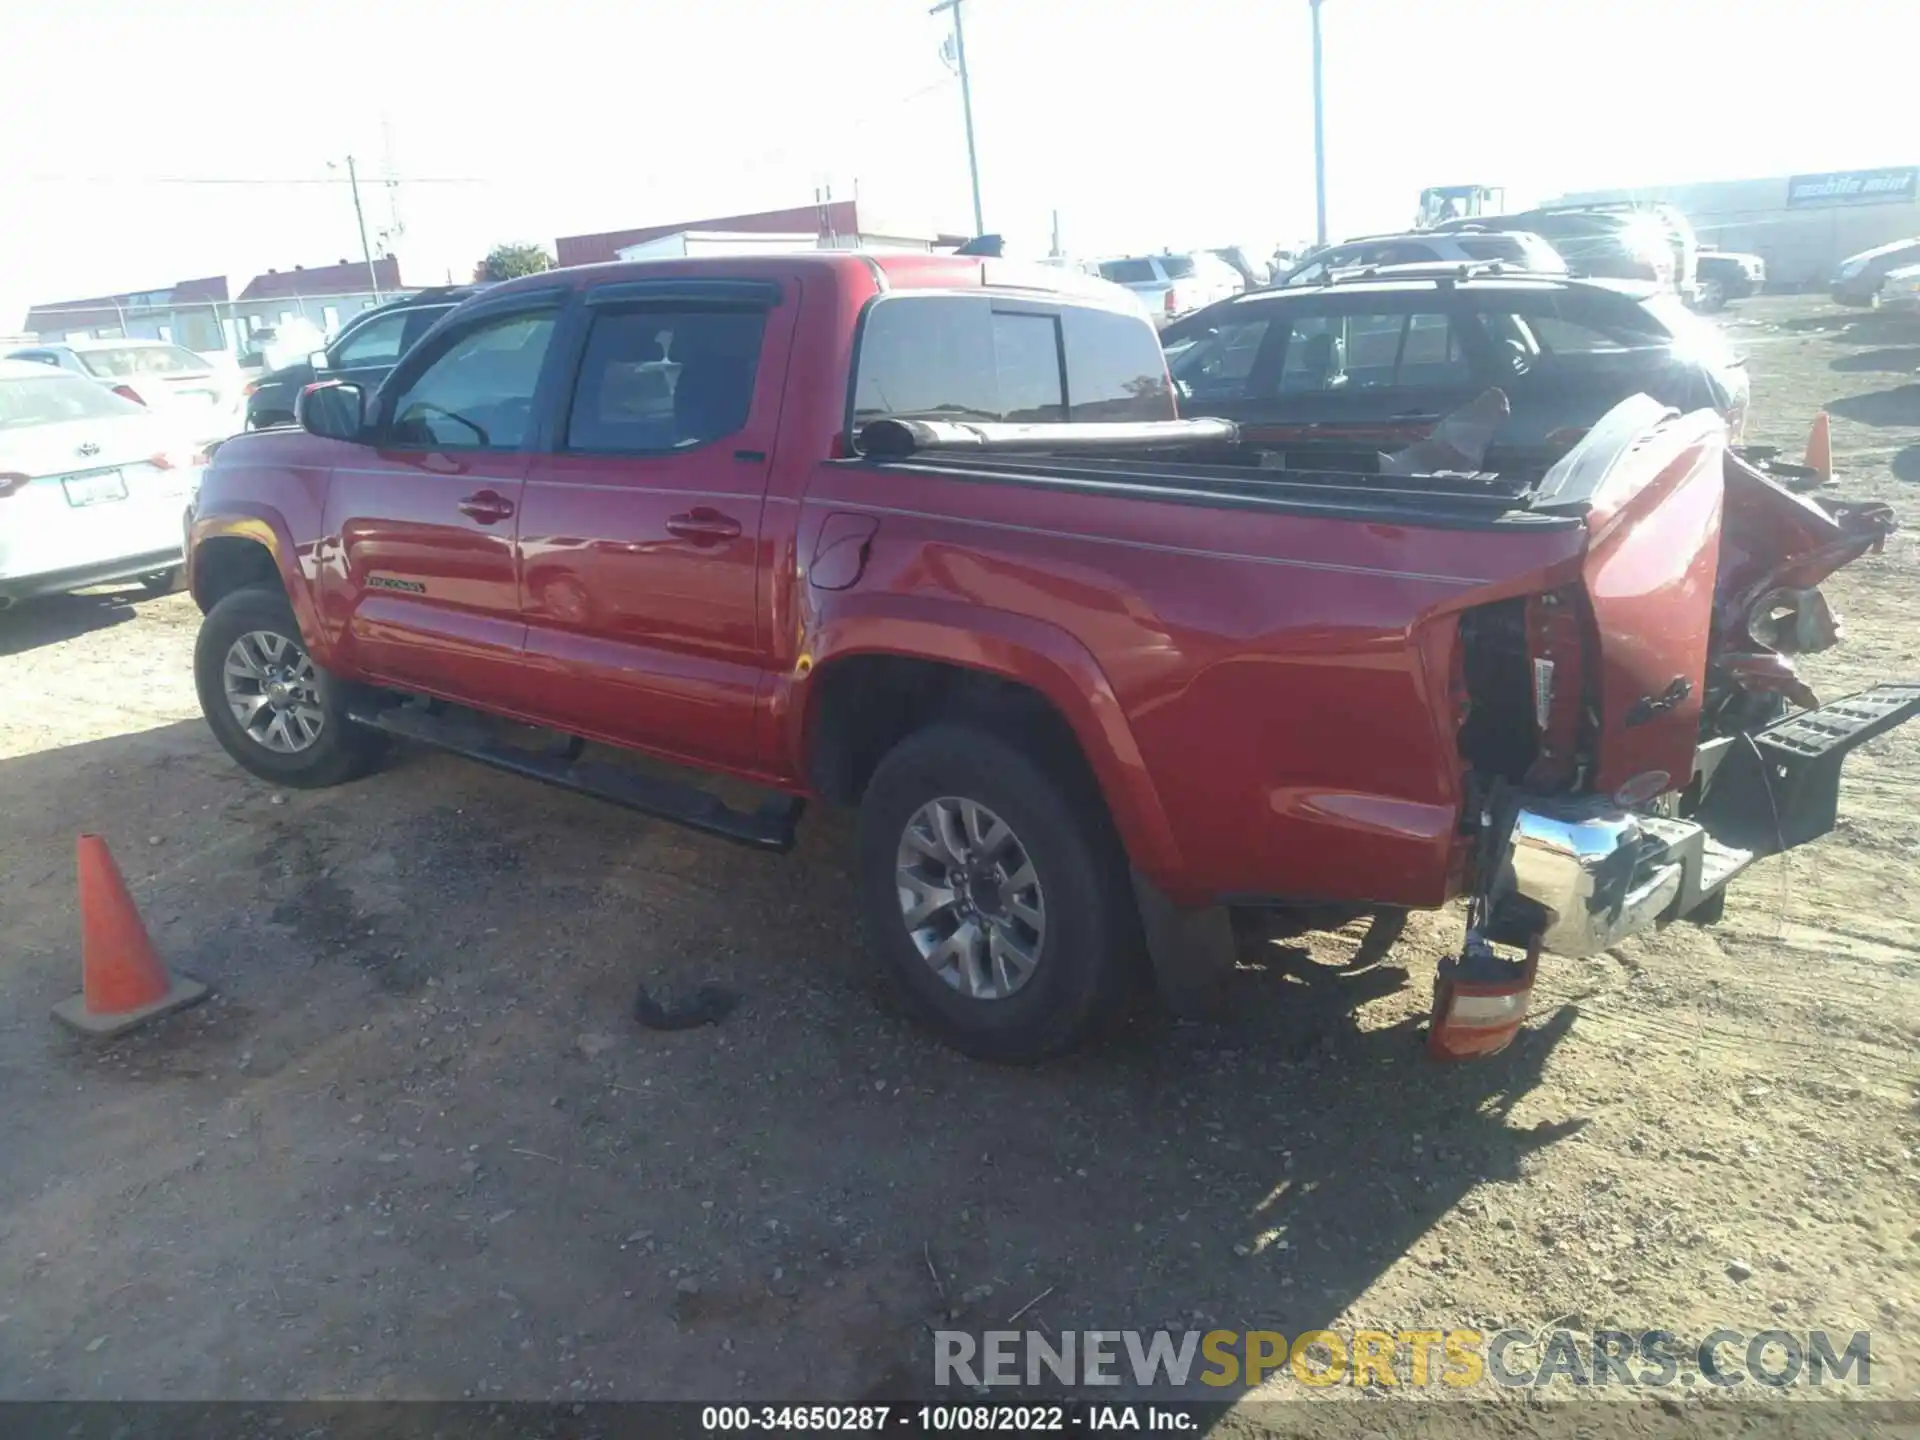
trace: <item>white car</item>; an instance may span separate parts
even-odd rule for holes
[[[1909,312],[1920,311],[1920,263],[1891,270],[1884,277],[1879,295],[1881,307]]]
[[[169,342],[149,339],[123,338],[64,341],[15,349],[8,358],[54,366],[92,380],[124,398],[157,411],[164,410],[177,416],[201,442],[224,438],[244,428],[243,380],[236,366],[226,359],[217,361]]]
[[[1099,263],[1100,276],[1131,291],[1157,321],[1163,324],[1179,316],[1242,292],[1246,288],[1242,276],[1223,260],[1205,251],[1188,254],[1169,253],[1111,259]]]
[[[126,399],[91,380],[41,363],[0,359],[0,610],[28,597],[60,593],[112,581],[137,580],[154,594],[173,588],[182,564],[185,517],[197,489],[207,456],[177,417]]]

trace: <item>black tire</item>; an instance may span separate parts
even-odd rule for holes
[[[220,600],[204,618],[196,642],[194,660],[196,687],[206,719],[223,748],[246,770],[274,783],[301,788],[321,788],[342,783],[363,774],[378,753],[378,735],[346,719],[346,687],[317,666],[313,665],[315,705],[323,717],[317,735],[304,748],[289,754],[269,748],[245,729],[227,701],[224,674],[230,650],[242,637],[256,631],[283,638],[306,658],[305,644],[288,600],[277,588],[239,589]]]
[[[912,1012],[953,1047],[976,1058],[1005,1063],[1034,1063],[1066,1051],[1085,1040],[1120,1008],[1136,970],[1140,931],[1124,857],[1096,791],[1066,763],[1050,763],[1027,747],[975,724],[945,721],[906,737],[880,762],[863,796],[858,821],[856,886],[864,926]],[[1004,821],[1037,875],[1046,928],[1026,981],[998,998],[975,998],[942,977],[924,956],[901,911],[898,857],[908,825],[930,802],[945,798],[976,802]]]
[[[140,577],[138,582],[143,591],[152,596],[163,596],[175,592],[179,587],[183,572],[183,567],[176,566],[150,575]]]

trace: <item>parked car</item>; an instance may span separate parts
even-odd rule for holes
[[[1647,281],[1665,288],[1678,289],[1674,247],[1665,226],[1655,218],[1633,212],[1574,209],[1540,209],[1509,215],[1478,216],[1472,219],[1444,222],[1434,228],[1437,233],[1455,233],[1462,230],[1522,231],[1540,236],[1560,255],[1570,273],[1579,276]]]
[[[1712,409],[1740,436],[1750,395],[1749,373],[1715,326],[1687,310],[1673,293],[1649,284],[1511,275],[1486,266],[1392,268],[1349,275],[1330,284],[1282,288],[1239,297],[1177,321],[1162,332],[1183,414],[1233,418],[1262,440],[1351,448],[1412,441],[1445,415],[1491,387],[1507,394],[1512,412],[1497,437],[1502,453],[1540,459],[1556,455],[1621,401],[1641,391],[1681,410]]]
[[[1698,254],[1699,304],[1703,310],[1716,311],[1727,303],[1748,298],[1762,290],[1766,280],[1766,266],[1763,257],[1742,253],[1702,250]]]
[[[1669,918],[1711,918],[1728,881],[1754,857],[1832,828],[1841,756],[1920,706],[1906,690],[1881,691],[1755,730],[1747,701],[1796,686],[1787,652],[1832,634],[1778,620],[1827,574],[1885,538],[1884,506],[1825,512],[1728,456],[1723,421],[1640,398],[1620,406],[1558,463],[1463,476],[1298,469],[1220,420],[1178,420],[1153,326],[1068,272],[942,257],[824,253],[581,267],[505,283],[450,314],[372,393],[344,382],[303,393],[300,429],[248,432],[218,449],[190,524],[190,588],[205,614],[194,658],[207,723],[236,761],[276,785],[336,785],[366,770],[385,731],[773,852],[788,847],[806,800],[858,807],[852,893],[874,952],[927,1023],[968,1053],[1024,1062],[1070,1047],[1119,1005],[1142,953],[1171,1000],[1197,1006],[1233,966],[1232,910],[1315,904],[1338,912],[1474,901],[1465,977],[1498,967],[1516,1029],[1533,969],[1489,942],[1589,955]],[[770,793],[756,809],[621,761],[622,748],[732,777]],[[489,716],[534,723],[615,750],[523,745]],[[1442,990],[1437,1036],[1467,1024]]]
[[[1698,238],[1690,221],[1678,207],[1662,202],[1625,200],[1609,202],[1590,202],[1545,208],[1550,212],[1590,214],[1615,214],[1629,217],[1658,228],[1669,248],[1673,264],[1672,284],[1681,297],[1691,303],[1698,299]]]
[[[182,562],[185,514],[206,457],[180,416],[124,398],[93,380],[48,364],[0,359],[0,610],[22,599],[122,580],[137,580],[154,594],[173,587]]]
[[[310,321],[301,316],[273,325],[264,326],[250,332],[245,338],[240,359],[241,365],[254,366],[270,371],[290,365],[322,346],[325,340],[324,332]]]
[[[1496,262],[1524,272],[1567,274],[1567,264],[1544,238],[1524,232],[1463,228],[1445,233],[1428,231],[1358,237],[1316,252],[1287,273],[1278,283],[1289,286],[1320,283],[1337,270],[1410,264]]]
[[[1831,298],[1838,303],[1851,306],[1872,307],[1879,303],[1882,286],[1888,274],[1895,270],[1920,263],[1920,236],[1889,243],[1848,257],[1838,267],[1831,283]]]
[[[294,402],[301,389],[322,377],[349,380],[370,388],[376,385],[408,349],[440,318],[462,300],[480,292],[484,285],[428,289],[354,316],[329,343],[294,362],[262,374],[246,386],[246,429],[294,423]]]
[[[201,443],[225,437],[241,428],[241,378],[230,362],[220,362],[168,342],[150,339],[122,338],[67,341],[15,349],[8,358],[53,366],[90,379],[121,397],[149,408],[171,412],[193,431]]]
[[[1164,254],[1110,259],[1099,263],[1100,276],[1131,291],[1150,313],[1165,321],[1240,292],[1246,285],[1237,270],[1210,253],[1203,251],[1190,254]]]
[[[1887,308],[1910,312],[1920,310],[1920,263],[1890,271],[1884,278],[1879,298],[1881,305]]]

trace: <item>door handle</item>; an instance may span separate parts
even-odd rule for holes
[[[457,506],[460,512],[481,525],[497,523],[512,516],[515,508],[511,501],[491,490],[483,490],[460,500]]]
[[[672,535],[690,540],[697,544],[715,544],[739,536],[742,528],[740,522],[709,507],[701,506],[690,511],[670,517],[666,522],[666,529]]]

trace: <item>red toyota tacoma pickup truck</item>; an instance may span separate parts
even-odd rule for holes
[[[1233,911],[1394,912],[1467,898],[1469,933],[1453,969],[1464,1050],[1519,1023],[1499,983],[1544,950],[1579,957],[1672,918],[1712,919],[1727,881],[1751,860],[1831,829],[1844,753],[1920,708],[1920,688],[1894,684],[1815,709],[1790,659],[1837,637],[1815,584],[1892,528],[1883,508],[1815,504],[1729,451],[1720,419],[1629,400],[1552,467],[1312,470],[1238,440],[1230,421],[1180,421],[1153,326],[1117,291],[1000,260],[828,253],[580,267],[499,285],[446,315],[372,395],[339,383],[303,393],[300,428],[236,436],[217,450],[188,523],[199,695],[215,736],[243,766],[282,785],[330,785],[360,775],[390,732],[770,850],[785,849],[807,798],[858,807],[857,892],[870,942],[927,1022],[970,1054],[1027,1061],[1073,1045],[1146,974],[1179,1006],[1201,1004],[1233,962]],[[769,793],[750,811],[590,741],[752,783]]]

